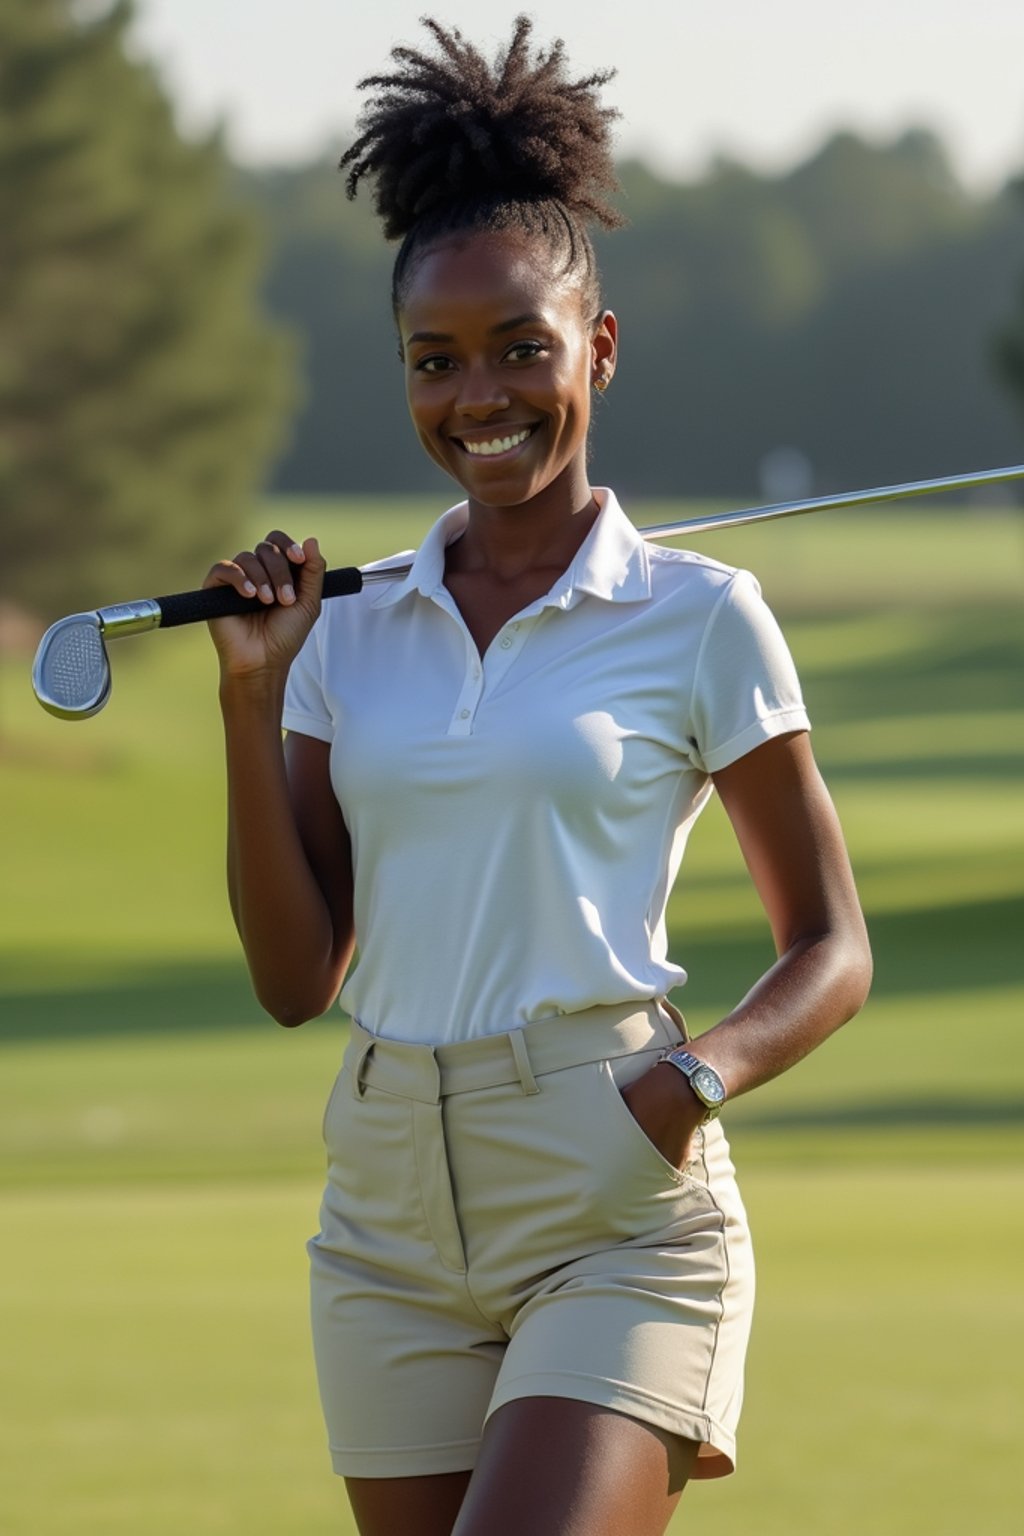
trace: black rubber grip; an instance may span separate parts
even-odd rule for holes
[[[263,605],[257,597],[246,597],[230,587],[216,587],[155,598],[161,612],[160,627],[166,628],[223,617],[241,615],[262,609]],[[362,572],[356,567],[331,569],[324,574],[323,598],[357,594],[363,588]]]

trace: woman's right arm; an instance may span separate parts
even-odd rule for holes
[[[280,1024],[293,1027],[326,1011],[337,995],[354,949],[351,854],[347,830],[329,778],[329,743],[292,733],[282,742],[281,718],[287,672],[319,613],[324,564],[314,539],[298,547],[284,533],[274,532],[254,550],[213,566],[205,586],[228,585],[255,597],[252,616],[214,621],[210,627],[221,665],[220,697],[225,733],[228,788],[228,881],[232,910],[258,1001]],[[294,591],[289,561],[300,568]]]

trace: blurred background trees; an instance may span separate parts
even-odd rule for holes
[[[404,388],[388,297],[391,259],[366,200],[347,203],[333,150],[311,164],[261,171],[232,168],[218,138],[184,140],[156,74],[125,53],[131,3],[82,8],[69,0],[0,0],[0,512],[6,537],[0,596],[42,616],[141,592],[197,583],[209,558],[233,547],[255,491],[381,494],[422,490],[450,500],[454,489],[425,459],[405,421]],[[592,473],[628,496],[752,498],[830,490],[995,466],[1024,458],[1024,199],[1013,182],[991,197],[969,193],[957,180],[942,142],[924,127],[879,145],[841,131],[784,175],[763,175],[725,159],[692,184],[669,183],[635,161],[620,167],[629,228],[599,241],[607,296],[622,324],[621,368],[598,413]]]
[[[1016,396],[1022,415],[1024,415],[1024,262],[1020,262],[1015,277],[1017,303],[1014,314],[1007,316],[1006,324],[998,331],[995,339],[994,360],[997,375],[1012,394]],[[1020,206],[1024,209],[1024,175],[1011,184],[1010,190],[1017,196]]]
[[[1024,261],[1024,209],[1009,190],[989,199],[968,195],[951,170],[942,141],[923,129],[879,147],[842,132],[785,175],[764,176],[722,160],[697,184],[670,184],[636,162],[619,167],[629,228],[598,238],[607,301],[621,319],[621,366],[599,413],[593,469],[629,495],[751,497],[762,492],[761,464],[780,445],[800,450],[812,470],[812,489],[827,490],[965,471],[1020,459],[1024,430],[992,364],[993,338],[1009,309]],[[367,203],[346,203],[340,178],[330,162],[239,177],[249,196],[269,218],[273,240],[265,294],[271,308],[306,337],[307,398],[271,482],[276,489],[311,492],[446,489],[403,423],[403,383],[389,308],[390,249],[383,245]]]
[[[76,20],[69,0],[0,0],[0,517],[4,531],[1,592],[7,600],[43,614],[131,595],[143,564],[160,590],[197,581],[207,560],[231,542],[280,440],[290,392],[292,346],[257,307],[263,248],[256,221],[229,195],[225,160],[216,138],[187,144],[175,130],[170,107],[150,69],[127,58],[123,43],[132,8],[123,2],[89,23]]]

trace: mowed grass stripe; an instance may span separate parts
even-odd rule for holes
[[[315,1536],[354,1531],[327,1463],[307,1333],[303,1242],[316,1226],[317,1188],[306,1181],[261,1189],[238,1184],[0,1197],[5,1263],[0,1273],[0,1300],[8,1323],[5,1368],[6,1529],[38,1535],[176,1536],[184,1525],[197,1536]],[[1020,1513],[1013,1487],[1016,1429],[1012,1345],[1024,1322],[1024,1178],[1018,1165],[965,1170],[951,1145],[944,1165],[928,1169],[750,1170],[744,1180],[759,1262],[759,1307],[751,1351],[738,1476],[726,1484],[688,1490],[674,1527],[788,1536],[795,1530],[845,1536],[870,1528],[894,1536],[960,1536],[965,1529],[1010,1536]]]

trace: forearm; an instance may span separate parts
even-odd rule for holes
[[[814,762],[806,734],[767,743],[716,776],[715,781],[768,916],[779,958],[730,1014],[701,1038],[696,1050],[721,1074],[730,1097],[749,1091],[792,1067],[858,1011],[867,995],[871,977],[871,959],[866,929],[837,814]]]
[[[696,1040],[693,1051],[715,1068],[723,1079],[730,1099],[753,1089],[791,1068],[858,1012],[867,996],[871,977],[870,950],[859,912],[824,933],[797,939],[728,1015]]]
[[[331,908],[307,857],[291,806],[280,724],[284,677],[255,682],[224,681],[220,690],[225,732],[228,793],[228,881],[231,906],[257,997],[264,1008],[281,1024],[294,1025],[323,1012],[334,999],[351,949],[350,935],[339,932]]]

